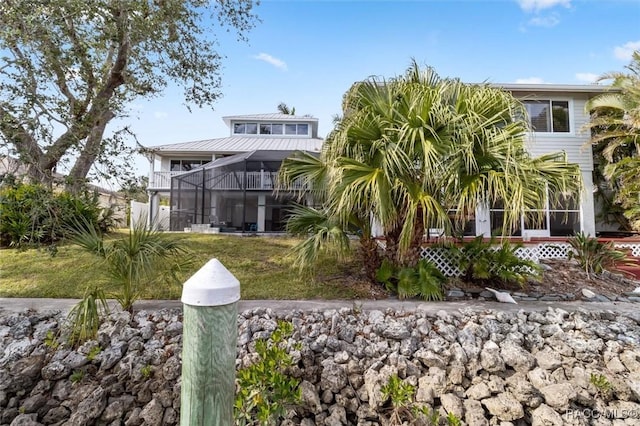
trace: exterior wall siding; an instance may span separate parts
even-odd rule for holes
[[[532,133],[528,136],[527,145],[527,149],[535,156],[561,151],[567,152],[568,161],[579,164],[582,172],[589,172],[593,171],[593,156],[591,146],[589,143],[589,134],[585,127],[589,120],[588,114],[585,113],[585,104],[588,98],[587,94],[581,94],[555,93],[551,96],[539,95],[534,95],[530,93],[514,93],[518,98],[525,99],[539,99],[570,100],[571,131],[567,133]]]

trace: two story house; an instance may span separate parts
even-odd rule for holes
[[[217,228],[223,231],[244,231],[269,232],[282,230],[285,206],[295,194],[281,194],[276,198],[273,194],[275,176],[283,159],[297,150],[320,153],[323,141],[317,134],[318,119],[310,117],[279,114],[260,114],[223,117],[230,130],[230,137],[157,146],[150,149],[150,200],[149,217],[153,220],[158,217],[160,196],[169,197],[169,223],[165,229],[180,230],[198,225]],[[533,131],[527,137],[527,147],[534,156],[564,150],[570,162],[579,164],[585,189],[564,206],[548,206],[542,211],[524,213],[520,227],[512,235],[516,237],[529,238],[564,237],[580,231],[593,235],[607,226],[597,222],[593,196],[595,189],[592,176],[594,165],[589,132],[586,126],[590,116],[584,111],[587,100],[608,90],[607,86],[591,85],[520,84],[495,84],[508,91],[525,104]],[[465,230],[465,236],[500,234],[504,210],[499,206],[478,209]]]
[[[296,151],[319,153],[323,142],[318,136],[318,119],[311,117],[276,113],[264,114],[229,116],[222,118],[231,131],[229,137],[157,146],[149,149],[150,172],[148,189],[150,197],[148,217],[152,223],[159,224],[161,228],[180,231],[191,228],[209,228],[222,231],[276,232],[283,230],[286,205],[297,195],[293,193],[281,193],[276,197],[273,193],[276,176],[282,160]],[[160,220],[160,202],[162,195],[169,198],[169,223]]]

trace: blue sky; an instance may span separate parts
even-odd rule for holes
[[[586,84],[604,72],[622,70],[634,49],[640,50],[640,0],[495,0],[349,1],[263,0],[257,11],[261,21],[248,35],[249,43],[238,42],[232,34],[221,37],[219,51],[226,56],[222,72],[223,96],[212,109],[195,109],[190,113],[183,104],[179,88],[169,88],[163,97],[134,103],[130,117],[125,120],[143,145],[148,146],[228,136],[229,131],[220,117],[228,115],[274,112],[281,101],[293,106],[298,114],[310,114],[320,119],[320,135],[324,137],[330,131],[332,115],[339,114],[342,96],[352,83],[372,75],[390,77],[402,74],[414,57],[419,64],[433,66],[442,77],[458,77],[467,82]],[[147,174],[149,164],[142,159],[137,162],[140,174]]]

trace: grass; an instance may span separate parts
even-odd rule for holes
[[[242,237],[226,235],[196,234],[168,234],[173,238],[184,239],[194,259],[193,267],[182,275],[183,281],[194,273],[211,258],[217,258],[240,281],[242,299],[344,299],[367,298],[369,288],[358,279],[360,267],[350,258],[338,263],[332,258],[322,258],[315,275],[301,275],[298,270],[291,268],[292,260],[288,252],[299,240],[286,237]],[[64,245],[59,248],[57,255],[52,257],[44,250],[31,249],[23,251],[8,249],[0,249],[0,297],[12,297],[81,298],[86,288],[98,284],[104,286],[107,296],[110,290],[106,283],[106,278],[101,271],[99,259],[74,245]],[[179,299],[182,289],[180,284],[166,285],[147,290],[143,296],[147,299]]]

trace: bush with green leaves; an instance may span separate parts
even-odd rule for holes
[[[286,341],[293,332],[293,326],[290,322],[279,321],[276,329],[268,340],[258,340],[255,344],[255,351],[258,356],[258,360],[249,366],[241,369],[237,372],[236,379],[237,389],[234,407],[234,416],[238,425],[259,425],[263,426],[275,424],[286,414],[287,408],[300,402],[301,394],[299,386],[301,380],[288,376],[287,370],[295,364],[288,350]]]
[[[624,252],[616,249],[611,241],[607,242],[600,242],[597,238],[589,236],[581,232],[568,240],[572,250],[568,255],[569,259],[576,259],[580,265],[585,271],[588,277],[592,274],[598,274],[603,272],[604,270],[615,269],[616,264],[624,262],[626,255]]]
[[[397,293],[400,299],[404,299],[419,296],[426,300],[442,300],[443,296],[442,284],[447,280],[434,264],[424,259],[420,260],[415,267],[396,267],[389,261],[386,258],[376,272],[376,280],[384,285],[387,290]]]
[[[79,346],[88,340],[95,338],[102,321],[102,317],[109,313],[109,309],[104,291],[98,287],[93,289],[85,291],[85,295],[70,311],[67,317],[67,323],[66,325],[69,330],[68,341],[71,346],[75,347]]]
[[[398,425],[408,424],[430,426],[439,424],[439,416],[437,412],[429,409],[429,407],[416,403],[414,398],[416,390],[415,386],[399,378],[398,375],[391,375],[386,383],[382,386],[381,391],[385,404],[382,410],[382,414],[387,416],[388,424],[393,426]]]
[[[105,220],[109,216],[104,214],[98,204],[97,194],[89,192],[73,195],[66,192],[57,193],[42,185],[36,184],[26,184],[13,182],[0,188],[0,246],[9,247],[21,247],[45,245],[52,245],[68,236],[77,223],[86,223],[90,226],[105,231],[109,231],[109,222]]]
[[[482,236],[478,236],[471,241],[460,246],[450,246],[449,249],[452,257],[458,259],[458,267],[462,272],[464,281],[482,284],[503,285],[514,283],[523,286],[530,279],[539,279],[541,268],[536,262],[520,258],[517,254],[517,250],[521,248],[522,244],[514,244],[505,239],[497,245],[493,237],[486,242]]]

